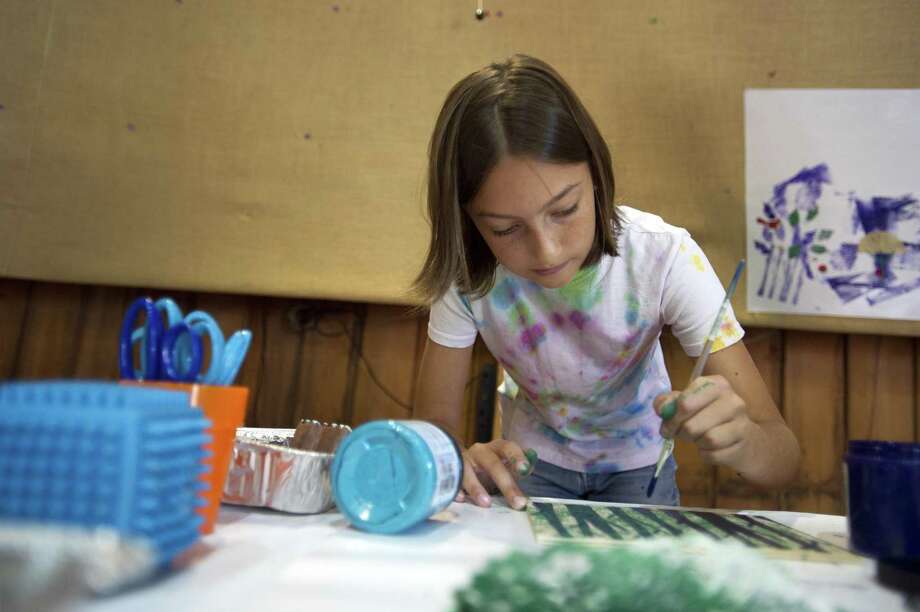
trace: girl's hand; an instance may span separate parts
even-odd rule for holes
[[[727,466],[740,471],[741,465],[747,457],[748,443],[757,434],[759,427],[749,416],[746,404],[723,376],[716,375],[696,378],[684,391],[659,395],[654,402],[655,411],[664,419],[660,429],[661,436],[691,441],[698,446],[701,457],[708,463]]]
[[[500,491],[513,509],[522,510],[528,501],[517,485],[513,470],[520,474],[527,474],[532,467],[530,462],[518,444],[507,440],[498,439],[487,443],[478,443],[463,452],[464,470],[462,489],[456,500],[463,502],[468,496],[479,507],[488,507],[492,504],[488,491]]]

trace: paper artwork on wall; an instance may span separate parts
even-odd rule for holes
[[[747,309],[758,312],[920,320],[920,141],[920,90],[746,90],[745,95],[747,254],[748,258]]]

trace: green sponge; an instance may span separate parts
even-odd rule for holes
[[[456,612],[498,610],[509,612],[540,610],[549,612],[681,610],[758,611],[794,611],[811,612],[828,608],[805,601],[806,595],[782,572],[759,555],[738,545],[717,542],[705,538],[691,543],[694,554],[677,553],[674,539],[661,539],[657,543],[602,549],[567,543],[555,545],[537,553],[515,552],[491,562],[473,578],[472,583],[454,594]],[[748,579],[738,577],[747,570],[753,573]]]

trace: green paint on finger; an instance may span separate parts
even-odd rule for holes
[[[517,471],[520,476],[528,476],[533,472],[537,459],[537,452],[531,448],[525,450],[526,461],[520,461],[517,465]]]
[[[689,393],[692,394],[696,394],[710,387],[711,387],[715,384],[709,381],[705,381],[699,385]]]
[[[677,406],[676,399],[672,399],[663,406],[661,410],[660,416],[663,421],[670,420],[675,415],[677,410]]]

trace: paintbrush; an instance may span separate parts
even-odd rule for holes
[[[746,262],[743,258],[738,264],[728,288],[724,299],[718,311],[700,355],[697,359],[686,387],[688,387],[701,375],[708,359],[712,346],[720,328],[722,319],[734,293],[739,279]],[[665,438],[654,472],[646,491],[647,497],[651,497],[655,489],[659,476],[664,464],[671,455],[674,448],[674,438]],[[671,401],[662,408],[661,419],[666,421],[673,417],[677,409],[676,401]]]

